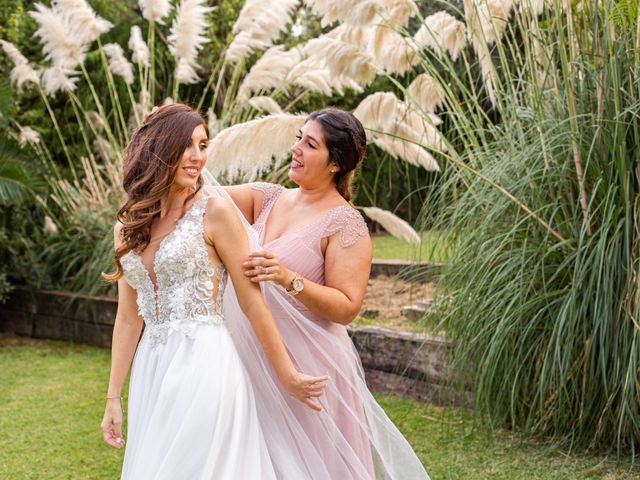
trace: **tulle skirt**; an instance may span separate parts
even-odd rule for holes
[[[225,325],[204,325],[197,326],[191,339],[177,331],[168,336],[166,343],[155,346],[144,335],[138,347],[132,368],[129,392],[127,441],[121,479],[142,480],[209,479],[213,480],[276,479],[257,416],[253,390]]]

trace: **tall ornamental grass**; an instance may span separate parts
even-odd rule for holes
[[[565,447],[636,457],[640,449],[640,92],[640,20],[636,1],[522,2],[496,23],[496,17],[470,30],[474,51],[464,50],[456,66],[445,57],[421,54],[423,68],[444,85],[446,115],[451,127],[448,143],[446,184],[425,206],[438,202],[451,205],[436,219],[436,226],[452,236],[447,241],[458,245],[438,284],[444,299],[432,314],[439,318],[448,335],[457,342],[453,370],[467,374],[471,364],[475,407],[478,413],[495,425],[510,426],[553,441]],[[483,6],[465,2],[464,14],[470,27]],[[486,37],[501,30],[501,39],[490,41]]]
[[[59,0],[48,3],[35,3],[28,13],[37,27],[34,34],[43,54],[29,59],[12,43],[0,38],[0,47],[13,66],[8,77],[19,94],[29,89],[41,99],[42,113],[49,117],[55,149],[31,126],[14,123],[13,136],[20,136],[22,145],[42,159],[51,194],[41,196],[38,203],[60,232],[51,236],[39,259],[59,281],[59,287],[87,293],[104,293],[108,287],[99,281],[101,271],[108,269],[113,257],[110,247],[113,218],[122,198],[119,173],[122,154],[132,132],[155,104],[185,101],[206,112],[212,138],[208,164],[220,178],[232,181],[250,181],[262,176],[272,180],[286,177],[285,161],[305,114],[297,111],[306,99],[328,104],[333,96],[360,94],[377,78],[406,73],[418,62],[398,59],[387,65],[386,38],[419,14],[414,0],[354,0],[352,10],[339,1],[319,2],[312,0],[247,0],[237,14],[230,40],[212,38],[215,25],[235,3],[214,6],[207,0],[141,0],[128,6],[140,13],[125,45],[112,22],[98,15],[87,0]],[[371,158],[384,159],[386,164],[373,165],[376,181],[387,169],[397,177],[410,164],[435,172],[439,166],[427,149],[440,149],[437,116],[431,115],[427,124],[399,98],[394,112],[389,112],[391,124],[372,114],[366,127],[408,135],[410,139],[424,139],[425,147],[384,137],[385,133],[371,133],[379,152]],[[403,231],[405,238],[420,239],[411,226],[391,212],[363,211],[389,232]],[[323,33],[310,37],[303,26],[323,22]],[[363,189],[363,196],[374,204],[376,185]],[[428,109],[437,108],[438,101],[428,100]],[[401,168],[385,168],[399,162]]]

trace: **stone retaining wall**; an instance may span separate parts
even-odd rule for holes
[[[440,338],[375,327],[363,327],[351,326],[350,332],[363,364],[367,380],[371,389],[383,393],[392,394],[438,404],[462,404],[470,406],[469,385],[466,386],[464,394],[450,385],[446,377],[446,357],[451,346]],[[106,348],[110,347],[111,337],[118,301],[112,297],[92,297],[56,291],[36,291],[25,288],[16,288],[5,305],[0,305],[0,331],[36,338],[52,339],[92,345]]]

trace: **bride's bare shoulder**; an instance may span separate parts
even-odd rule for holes
[[[205,211],[205,223],[209,226],[229,226],[240,222],[238,214],[233,204],[229,199],[221,197],[211,197],[207,199]]]

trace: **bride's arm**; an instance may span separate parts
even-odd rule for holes
[[[293,396],[315,410],[320,411],[321,407],[312,401],[310,397],[319,397],[323,392],[327,376],[319,377],[311,377],[298,372],[285,348],[274,320],[263,299],[259,285],[253,283],[244,274],[242,263],[250,249],[247,235],[234,208],[227,200],[220,198],[210,198],[208,202],[205,217],[205,236],[207,243],[213,247],[226,267],[237,293],[239,305],[251,323],[257,337],[283,386]]]
[[[120,398],[122,388],[133,358],[143,325],[143,321],[138,314],[135,290],[128,284],[124,278],[119,278],[118,283],[118,304],[112,339],[110,376],[104,416],[101,425],[104,441],[114,447],[121,448],[124,444],[122,432],[122,411]],[[114,241],[117,249],[120,245],[120,223],[114,229]]]
[[[372,251],[371,241],[368,235],[362,237],[352,245],[347,247],[341,246],[340,234],[329,237],[325,255],[325,286],[304,278],[304,289],[295,298],[302,303],[313,312],[317,313],[327,320],[346,325],[355,319],[361,308],[368,283],[371,265]],[[295,274],[281,263],[272,253],[263,251],[251,253],[252,259],[243,263],[248,276],[255,282],[266,281],[272,281],[285,288],[289,288]],[[266,272],[259,267],[270,268]]]

